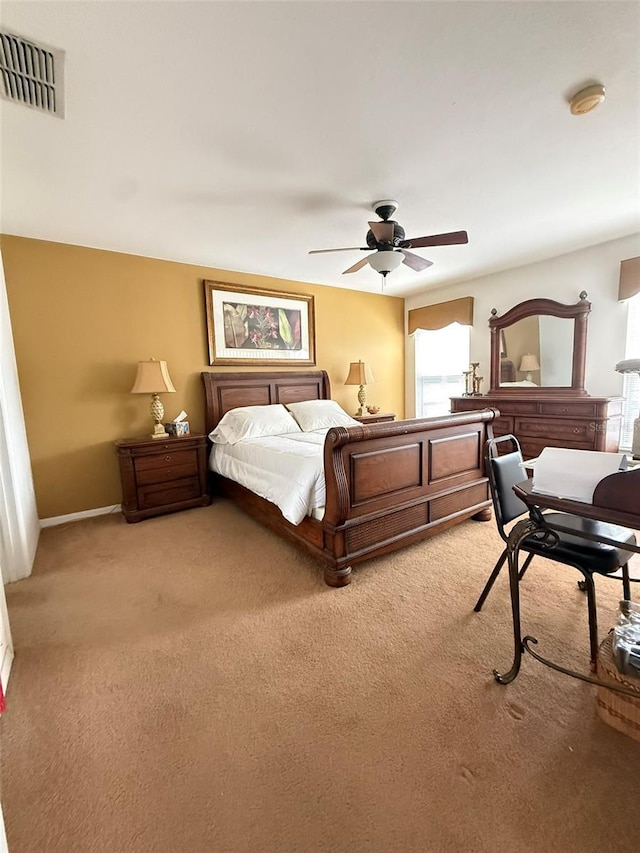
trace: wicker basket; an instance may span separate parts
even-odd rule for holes
[[[612,633],[600,644],[598,658],[598,676],[602,681],[618,685],[638,692],[637,700],[598,686],[596,693],[597,712],[600,718],[611,727],[640,741],[640,678],[624,675],[617,670],[614,662],[612,650]]]

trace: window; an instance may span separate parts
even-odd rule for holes
[[[640,416],[640,376],[636,374],[624,374],[623,395],[625,399],[620,444],[621,450],[630,450],[632,446],[634,420]],[[626,348],[625,353],[625,359],[640,357],[640,293],[629,299]]]
[[[442,329],[430,331],[419,329],[415,332],[416,413],[416,417],[429,417],[450,413],[450,397],[459,396],[465,392],[465,384],[464,371],[468,370],[469,356],[470,327],[456,322]]]

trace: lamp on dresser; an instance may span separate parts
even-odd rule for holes
[[[528,353],[523,355],[519,367],[519,371],[526,373],[526,381],[530,382],[533,381],[532,372],[540,371],[540,365],[537,356],[534,354]]]
[[[356,414],[360,416],[367,414],[366,401],[366,393],[365,386],[371,384],[375,384],[375,380],[372,372],[368,364],[360,360],[350,364],[349,372],[344,384],[347,385],[359,385],[358,400],[360,407]]]
[[[169,374],[166,361],[159,361],[152,358],[148,361],[138,362],[137,373],[131,393],[140,393],[151,394],[151,402],[150,409],[151,415],[154,420],[154,430],[150,438],[157,439],[162,439],[170,437],[163,426],[164,408],[159,398],[159,393],[176,392]]]

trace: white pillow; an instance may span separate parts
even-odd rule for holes
[[[238,407],[227,412],[208,436],[212,442],[219,444],[234,444],[242,440],[300,432],[300,427],[294,418],[281,403],[273,405]]]
[[[347,414],[335,400],[310,400],[287,404],[287,408],[293,415],[304,433],[337,426],[360,426],[359,422]]]

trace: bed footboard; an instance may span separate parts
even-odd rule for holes
[[[326,488],[326,504],[322,527],[326,582],[333,587],[350,583],[351,565],[421,540],[470,517],[483,521],[491,518],[491,502],[488,482],[483,469],[483,452],[488,428],[498,413],[495,409],[458,415],[331,429],[326,438],[324,453]]]

